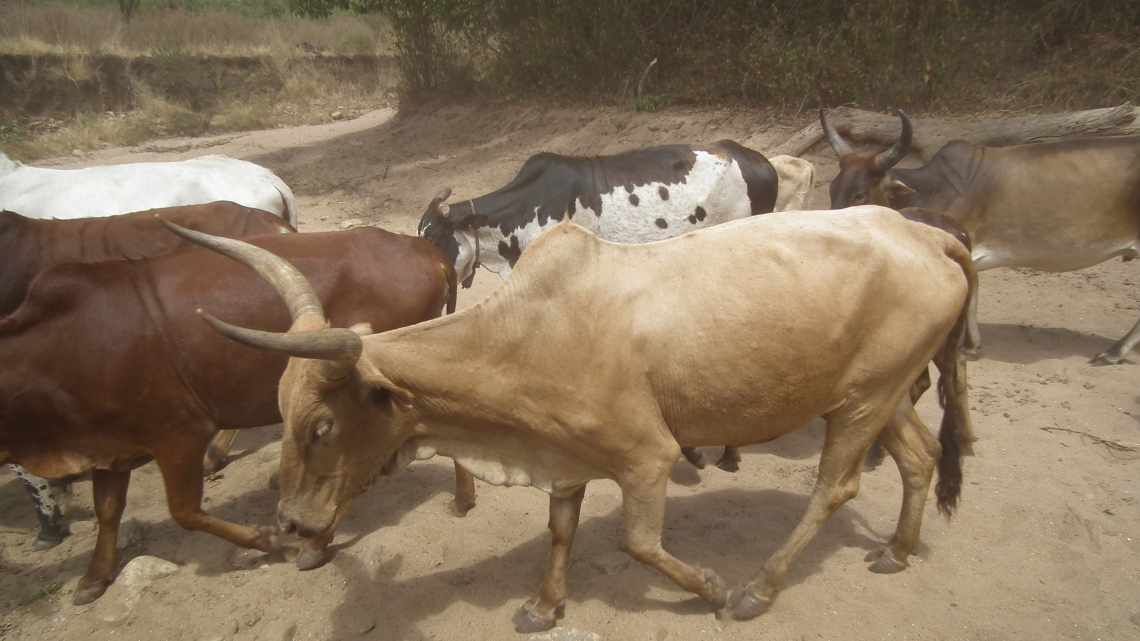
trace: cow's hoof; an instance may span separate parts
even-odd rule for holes
[[[726,472],[735,473],[739,471],[739,465],[737,460],[733,459],[721,459],[716,465],[717,467]]]
[[[757,595],[750,586],[742,589],[733,591],[729,596],[727,604],[727,609],[735,620],[750,620],[766,612],[771,606],[772,598]]]
[[[258,534],[253,546],[257,549],[267,553],[274,553],[282,551],[283,548],[279,531],[275,528],[266,526],[257,526],[256,530]]]
[[[111,580],[89,580],[82,577],[73,595],[72,602],[74,606],[85,605],[93,602],[103,595],[111,583]]]
[[[1090,362],[1093,365],[1098,366],[1113,365],[1121,363],[1124,360],[1122,355],[1119,354],[1110,349],[1095,356]]]
[[[707,464],[702,453],[697,448],[682,448],[682,453],[683,455],[689,463],[698,469],[704,469]]]
[[[703,569],[704,585],[704,599],[718,609],[724,608],[728,600],[728,590],[727,585],[723,579],[715,572],[708,569]]]
[[[523,604],[515,614],[512,619],[516,632],[525,634],[545,631],[553,628],[564,613],[564,606],[559,606],[550,614],[544,614],[537,611],[537,599],[532,599]]]
[[[34,541],[31,546],[33,551],[42,551],[50,549],[57,546],[63,542],[67,535],[66,533],[54,536],[50,535],[45,536],[42,532]]]
[[[298,570],[303,571],[313,570],[322,566],[328,562],[333,556],[327,547],[318,549],[303,545],[300,552],[294,562]]]
[[[461,501],[455,498],[450,505],[450,510],[453,516],[462,518],[466,516],[469,511],[475,507],[475,502]]]
[[[904,570],[909,566],[903,561],[899,561],[892,550],[889,546],[885,546],[877,550],[871,551],[865,558],[865,560],[871,562],[870,571],[879,574],[892,574],[900,572]]]

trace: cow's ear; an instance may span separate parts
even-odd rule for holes
[[[883,179],[882,187],[892,207],[902,206],[906,206],[916,192],[914,189],[894,176],[889,175]]]

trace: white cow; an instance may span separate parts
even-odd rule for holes
[[[224,200],[277,214],[296,228],[298,212],[293,192],[279,177],[264,167],[245,161],[218,155],[204,156],[182,161],[133,163],[98,166],[80,169],[56,169],[33,167],[14,161],[0,152],[0,210],[13,211],[32,218],[81,218],[114,215],[163,207],[199,204]]]

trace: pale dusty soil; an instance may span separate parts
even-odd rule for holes
[[[574,551],[565,626],[613,640],[720,639],[966,640],[1140,639],[1140,454],[1117,453],[1078,435],[1041,431],[1046,427],[1066,428],[1140,446],[1140,370],[1135,363],[1096,369],[1086,361],[1127,330],[1140,313],[1136,295],[1137,266],[1117,261],[1078,273],[989,272],[982,277],[985,356],[970,367],[972,415],[981,440],[967,466],[960,514],[948,523],[929,506],[922,544],[908,571],[887,577],[868,572],[862,556],[892,533],[899,506],[900,484],[892,462],[864,475],[860,496],[839,510],[800,558],[773,610],[753,622],[722,624],[697,600],[618,551],[620,495],[611,481],[590,484]],[[479,506],[463,520],[449,515],[450,463],[419,463],[360,498],[337,539],[338,555],[328,566],[306,574],[281,561],[246,570],[231,570],[232,546],[206,535],[184,532],[169,520],[153,464],[136,473],[125,518],[124,558],[146,553],[178,563],[180,571],[153,584],[128,621],[114,626],[99,622],[97,606],[73,607],[69,599],[94,542],[88,483],[77,484],[71,513],[76,533],[59,547],[39,554],[29,548],[34,520],[22,491],[6,472],[0,479],[0,639],[89,641],[127,639],[281,641],[295,624],[296,639],[512,639],[511,613],[537,586],[547,553],[546,496],[535,490],[479,487]],[[757,111],[674,110],[659,114],[519,105],[428,109],[390,121],[388,111],[329,126],[253,133],[210,141],[175,141],[144,150],[102,151],[84,164],[223,152],[261,162],[278,172],[297,190],[303,230],[332,229],[348,218],[411,233],[428,198],[442,186],[453,186],[456,199],[477,195],[504,183],[533,151],[600,153],[666,141],[705,142],[728,136],[765,151],[782,141],[808,118],[779,121]],[[750,577],[795,525],[813,481],[822,430],[815,424],[775,442],[746,449],[740,474],[677,466],[668,504],[666,546],[682,558],[716,569],[733,585]],[[250,453],[207,484],[207,510],[235,520],[270,524],[276,499],[265,483],[276,464],[277,427],[244,433],[237,445]],[[818,180],[811,205],[827,206],[826,183],[837,171],[829,151],[817,150]],[[482,272],[460,305],[476,302],[498,283]],[[940,417],[930,393],[919,408],[930,425]]]

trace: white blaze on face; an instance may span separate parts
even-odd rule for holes
[[[672,184],[653,182],[628,187],[617,186],[610,192],[600,195],[602,205],[600,213],[578,201],[572,221],[606,240],[623,243],[643,243],[671,238],[693,230],[749,216],[751,212],[751,204],[741,170],[734,160],[703,151],[694,151],[696,161],[684,181]],[[500,242],[511,245],[511,235],[517,239],[520,250],[560,221],[551,219],[540,225],[537,214],[525,226],[505,236],[495,227],[480,228],[480,263],[503,278],[510,274],[510,265],[500,252]]]

